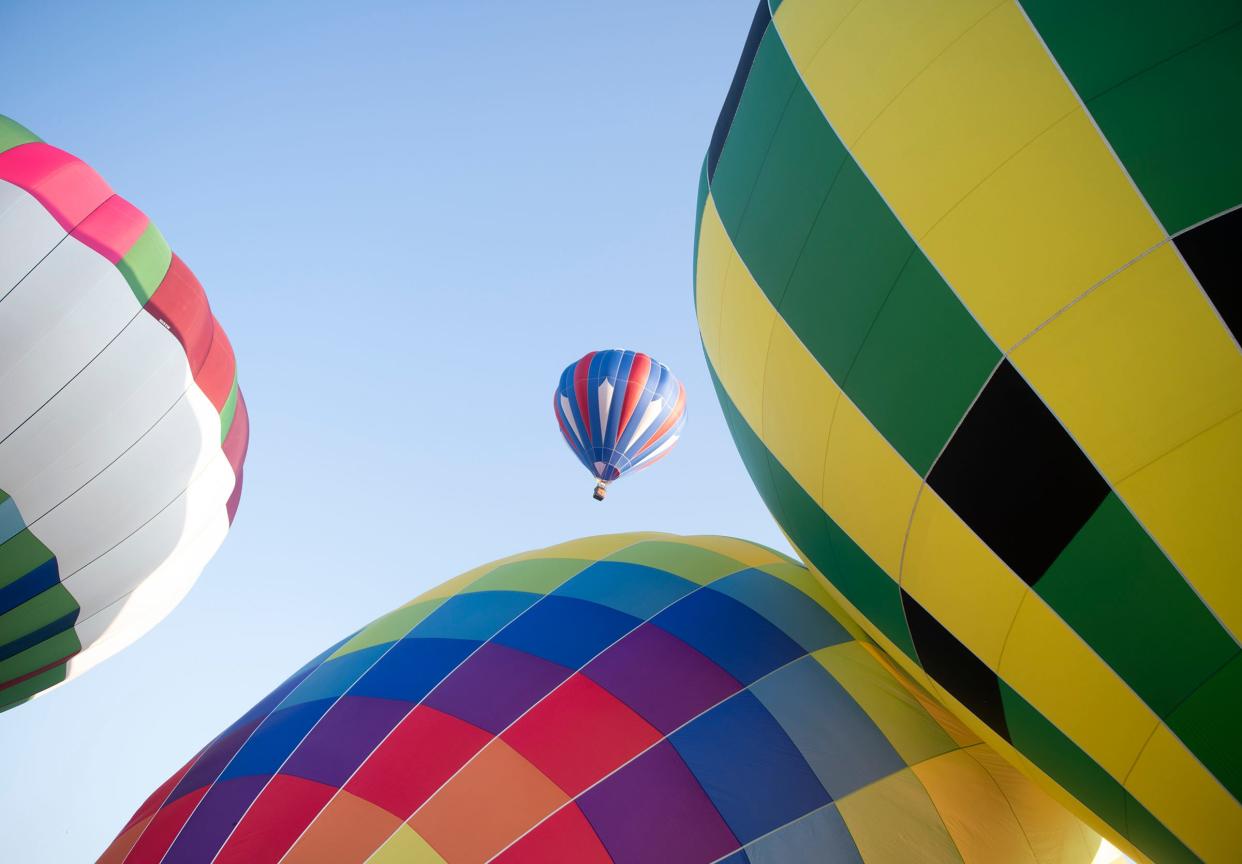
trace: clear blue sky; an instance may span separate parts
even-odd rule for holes
[[[0,110],[86,161],[150,216],[203,283],[237,351],[254,434],[235,528],[186,601],[151,635],[69,685],[0,716],[0,859],[20,863],[93,861],[146,795],[208,740],[312,654],[431,585],[493,558],[577,536],[642,529],[732,534],[784,546],[735,454],[708,379],[692,314],[691,257],[697,171],[754,10],[752,0],[688,2],[52,3],[9,1],[0,6]],[[652,470],[616,484],[603,506],[590,499],[591,480],[560,440],[549,402],[563,365],[597,347],[632,347],[667,362],[688,386],[689,418],[679,449]]]

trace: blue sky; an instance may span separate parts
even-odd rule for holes
[[[698,167],[753,13],[752,0],[664,3],[5,3],[0,9],[0,110],[86,161],[150,216],[202,282],[237,351],[253,434],[241,507],[233,531],[186,601],[150,635],[80,679],[0,717],[0,816],[6,861],[93,861],[147,794],[209,739],[305,660],[352,630],[439,581],[486,560],[577,536],[629,530],[722,533],[785,546],[742,469],[711,390],[694,323],[691,290],[692,233]],[[679,449],[650,471],[618,483],[603,506],[591,500],[592,481],[560,440],[549,401],[561,368],[590,349],[630,346],[670,364],[687,385],[690,417]]]

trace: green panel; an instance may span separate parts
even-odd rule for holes
[[[757,52],[725,144],[711,181],[711,192],[725,228],[735,229],[740,224],[753,188],[766,160],[773,138],[785,112],[785,107],[794,92],[803,88],[774,28],[769,25]]]
[[[1078,93],[1086,101],[1242,21],[1242,4],[1232,0],[1180,0],[1174,3],[1163,0],[1096,0],[1088,4],[1074,0],[1024,0],[1021,4]]]
[[[1011,743],[1015,748],[1106,823],[1147,852],[1148,833],[1128,831],[1127,813],[1137,823],[1148,826],[1157,824],[1152,816],[1125,791],[1120,784],[1003,681],[999,684]],[[1163,839],[1149,852],[1159,862],[1196,862],[1200,860],[1165,831]]]
[[[920,475],[925,475],[1000,359],[999,351],[921,252],[913,252],[870,331],[842,389]]]
[[[42,641],[19,653],[0,662],[0,682],[9,681],[55,662],[60,661],[79,652],[82,647],[80,640],[75,629],[71,628]],[[0,690],[0,699],[4,699],[4,693]]]
[[[377,645],[394,642],[402,638],[420,622],[444,602],[444,598],[436,598],[396,609],[369,624],[344,643],[326,659],[331,659]]]
[[[27,528],[0,545],[0,588],[10,584],[53,557],[51,551]]]
[[[0,648],[15,641],[78,611],[78,605],[70,593],[60,582],[12,609],[0,615]],[[67,626],[72,627],[72,621]]]
[[[911,239],[853,160],[845,163],[812,229],[779,308],[781,315],[819,362],[838,383],[844,380],[881,308],[915,248]]]
[[[1232,661],[1188,698],[1167,720],[1169,727],[1200,759],[1234,797],[1242,799],[1242,749],[1238,743],[1239,732],[1242,728],[1242,657],[1235,657]]]
[[[1087,106],[1167,231],[1174,233],[1239,204],[1242,200],[1242,65],[1242,26],[1235,27],[1089,101]]]
[[[22,144],[41,141],[42,140],[20,124],[4,115],[0,115],[0,153]]]
[[[220,442],[224,442],[231,428],[236,411],[239,389],[238,377],[235,371],[233,380],[228,397],[220,412]]]
[[[779,306],[796,271],[802,275],[801,285],[811,280],[816,290],[824,291],[826,278],[835,275],[800,266],[800,260],[813,253],[817,238],[811,235],[827,199],[830,207],[836,198],[831,194],[842,170],[849,164],[846,152],[808,92],[800,83],[792,92],[760,172],[749,192],[749,201],[739,221],[723,222],[748,270],[773,304]],[[715,196],[722,171],[718,168],[712,188]],[[724,153],[729,154],[732,137],[725,144]]]
[[[124,276],[141,305],[145,305],[162,281],[168,270],[171,262],[171,251],[163,237],[153,223],[148,223],[146,228],[123,258],[117,262],[117,267]]]
[[[1128,837],[1133,844],[1142,850],[1155,862],[1177,864],[1199,864],[1201,859],[1184,846],[1179,839],[1159,821],[1131,795],[1127,791],[1125,795]]]
[[[723,388],[716,380],[716,389],[730,429],[747,469],[769,509],[792,541],[824,577],[830,581],[861,614],[917,664],[918,659],[906,622],[898,585],[877,565],[822,510],[770,453],[733,405]]]
[[[479,578],[463,589],[462,593],[492,590],[529,592],[542,595],[550,593],[570,578],[594,562],[582,559],[550,558],[542,558],[502,564]]]
[[[1236,644],[1113,492],[1111,492],[1042,578],[1034,586],[1037,592],[1162,718],[1239,651]]]
[[[0,692],[0,711],[7,710],[48,688],[64,681],[67,676],[67,667],[65,663]]]
[[[608,556],[605,560],[638,564],[671,573],[697,585],[703,585],[748,568],[744,564],[713,551],[682,542],[647,541],[621,550]]]

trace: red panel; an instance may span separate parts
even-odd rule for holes
[[[574,387],[580,415],[584,424],[588,442],[593,443],[592,425],[589,412],[589,403],[587,393],[587,380],[591,361],[596,352],[590,352],[579,360],[574,375]]]
[[[593,681],[581,674],[575,674],[517,721],[501,737],[571,796],[581,792],[661,738],[661,734],[631,709]]]
[[[206,360],[200,371],[195,376],[195,381],[218,411],[223,410],[235,378],[236,370],[234,355],[227,337],[217,321],[213,320],[213,335]]]
[[[493,860],[492,864],[612,864],[611,858],[580,809],[571,802],[536,827]]]
[[[38,200],[66,231],[71,231],[88,215],[113,194],[101,177],[82,161],[64,151],[41,142],[33,142],[20,145],[0,153],[0,178],[23,188]]]
[[[173,789],[198,758],[202,751],[189,761],[155,790],[138,809],[126,824],[121,833],[127,830],[159,809]]]
[[[199,802],[204,797],[210,786],[205,786],[178,798],[160,809],[125,860],[125,864],[158,864]]]
[[[640,455],[660,439],[674,425],[684,412],[685,406],[685,386],[679,383],[679,392],[671,412],[655,433],[648,440],[635,456]]]
[[[243,395],[239,389],[231,426],[222,444],[222,449],[236,475],[240,476],[241,468],[248,448],[249,436],[249,422],[248,413]]]
[[[405,820],[492,738],[492,734],[464,721],[421,704],[415,708],[363,764],[344,789],[381,807]]]
[[[179,340],[185,350],[191,373],[196,377],[204,365],[211,347],[215,325],[206,296],[199,281],[179,257],[174,253],[167,273],[145,308]]]
[[[112,195],[90,214],[71,232],[73,236],[115,264],[128,253],[150,222],[147,216],[120,196]]]
[[[624,431],[633,413],[649,377],[651,366],[651,358],[645,354],[637,353],[634,358],[629,375],[618,427],[618,437]]]
[[[334,787],[303,778],[276,774],[252,805],[214,860],[214,864],[275,864],[289,849],[336,791]]]

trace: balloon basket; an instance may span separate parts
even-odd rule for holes
[[[604,482],[599,482],[596,486],[593,493],[594,500],[603,501],[606,495],[606,488]]]

